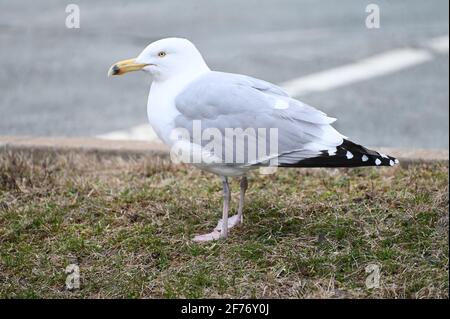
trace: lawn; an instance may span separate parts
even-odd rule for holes
[[[70,153],[47,157],[16,152],[0,154],[0,298],[204,298],[208,297],[281,298],[448,298],[449,228],[448,163],[422,164],[391,168],[331,169],[280,169],[276,175],[263,176],[255,172],[251,175],[243,226],[232,230],[228,240],[208,243],[195,243],[190,240],[194,234],[208,232],[214,227],[221,215],[222,196],[220,179],[188,166],[171,164],[159,158],[140,158],[124,159],[113,156],[103,157]],[[80,271],[80,289],[70,290],[66,288],[66,266],[76,264]],[[238,196],[238,183],[232,180],[232,208],[236,211]],[[378,272],[372,269],[379,269],[379,280],[375,286],[367,286]]]

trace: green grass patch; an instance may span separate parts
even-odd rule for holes
[[[159,159],[123,159],[114,157],[102,158],[73,154],[42,158],[17,153],[0,155],[0,298],[7,298],[256,298],[337,298],[448,298],[448,163],[424,164],[393,168],[323,169],[280,169],[276,175],[262,176],[255,172],[251,175],[244,216],[244,226],[231,230],[228,240],[199,244],[191,241],[192,235],[210,231],[221,216],[222,197],[220,180],[212,175],[187,166],[176,166]],[[66,268],[71,263],[80,267],[81,289],[69,292],[65,287]],[[368,275],[365,267],[376,264],[380,271],[380,286],[368,290],[365,283]],[[232,214],[236,210],[239,190],[237,181],[232,183]]]

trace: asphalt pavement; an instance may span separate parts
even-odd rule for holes
[[[374,1],[381,9],[379,29],[368,29],[365,23],[367,2],[358,0],[334,1],[291,0],[169,1],[71,1],[80,7],[80,29],[66,29],[66,2],[55,0],[31,1],[0,1],[0,135],[60,136],[87,137],[130,128],[146,122],[146,101],[151,78],[141,72],[111,79],[106,76],[109,65],[118,60],[136,56],[148,43],[164,37],[177,36],[188,38],[196,44],[212,69],[246,74],[278,83],[351,64],[369,57],[404,48],[428,51],[431,58],[425,62],[395,72],[323,91],[302,95],[300,99],[339,119],[336,126],[342,133],[361,143],[376,146],[438,148],[449,148],[449,59],[447,50],[434,50],[429,47],[430,40],[449,35],[448,0],[422,1],[415,0],[391,1]]]

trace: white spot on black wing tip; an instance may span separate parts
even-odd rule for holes
[[[394,166],[395,164],[393,160],[389,160],[391,161],[389,162],[390,166]]]
[[[395,164],[399,164],[399,160],[397,159],[394,160]]]
[[[351,159],[355,156],[349,151],[347,151],[346,155],[347,159]]]
[[[365,162],[366,162],[370,159],[365,155],[362,156],[362,161]]]
[[[375,164],[378,166],[382,164],[380,163],[382,163],[380,159],[377,158],[375,161]]]

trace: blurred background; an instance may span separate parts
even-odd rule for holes
[[[372,146],[439,148],[449,149],[449,66],[448,45],[449,23],[447,0],[421,1],[417,0],[373,1],[380,9],[380,28],[369,29],[366,25],[366,7],[370,2],[358,0],[333,1],[295,0],[272,1],[268,0],[118,1],[104,0],[88,1],[74,0],[0,1],[0,135],[88,137],[152,139],[146,123],[146,104],[151,78],[143,73],[134,73],[127,76],[110,78],[106,76],[109,66],[118,60],[134,57],[151,41],[170,36],[186,37],[195,43],[212,69],[228,72],[242,73],[280,84],[296,79],[310,79],[319,73],[324,83],[330,77],[336,85],[337,68],[356,65],[366,77],[295,96],[339,119],[335,127],[355,141]],[[71,2],[80,7],[80,29],[66,28],[66,7]],[[386,54],[382,64],[388,71],[381,75],[360,61]],[[396,64],[402,61],[402,53],[411,60],[408,66],[397,68]]]

